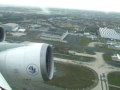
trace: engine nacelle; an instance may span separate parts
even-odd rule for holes
[[[0,42],[4,41],[5,39],[5,32],[3,28],[1,26],[0,29]]]
[[[21,80],[23,81],[27,80],[34,81],[44,81],[51,80],[53,76],[54,70],[54,65],[52,53],[52,46],[48,44],[42,43],[37,43],[29,45],[12,44],[8,43],[0,43],[0,71],[2,74],[6,79],[6,80],[9,79],[13,81],[17,81]]]

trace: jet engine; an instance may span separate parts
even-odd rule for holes
[[[54,70],[54,66],[52,50],[52,46],[48,44],[42,43],[36,43],[28,45],[15,44],[11,43],[0,43],[0,70],[1,74],[5,77],[6,80],[15,81],[19,82],[19,80],[24,81],[44,81],[51,80],[53,76]],[[0,37],[2,42],[3,38],[4,40],[4,33],[3,29],[0,28],[0,34],[3,35],[3,36]]]

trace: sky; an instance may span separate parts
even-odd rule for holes
[[[30,6],[34,7],[47,8],[64,8],[73,9],[88,10],[100,11],[109,12],[120,12],[120,0],[0,0],[0,5],[4,5],[15,6]]]

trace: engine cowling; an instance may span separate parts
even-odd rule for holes
[[[44,81],[51,80],[53,76],[54,70],[54,66],[52,50],[52,46],[48,44],[42,43],[37,43],[29,45],[12,44],[8,43],[0,43],[0,71],[4,77],[8,79],[13,81],[17,81],[21,80],[23,81],[27,80],[34,81]]]
[[[3,28],[1,26],[0,29],[0,42],[4,41],[5,39],[5,32]]]

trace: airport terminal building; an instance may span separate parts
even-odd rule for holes
[[[119,34],[116,30],[107,28],[107,27],[103,28],[99,28],[99,32],[100,38],[107,40],[120,40],[120,32]]]

